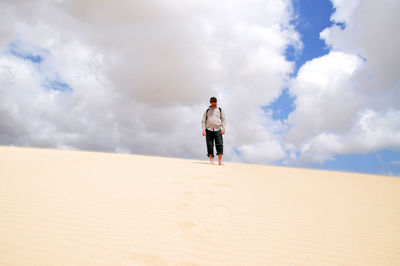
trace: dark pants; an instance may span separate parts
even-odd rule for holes
[[[216,149],[217,153],[215,154],[223,154],[223,138],[221,132],[221,130],[215,131],[211,131],[207,129],[205,129],[206,133],[207,154],[207,155],[209,158],[211,154],[214,158],[214,140],[215,142]]]

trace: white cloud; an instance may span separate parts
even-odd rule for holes
[[[3,49],[0,59],[0,101],[1,105],[0,144],[6,144],[99,150],[185,157],[206,158],[205,140],[201,133],[200,119],[208,104],[209,97],[215,95],[227,116],[227,133],[224,137],[226,159],[238,159],[233,151],[234,146],[241,148],[249,162],[269,162],[283,157],[282,142],[276,133],[285,127],[264,114],[260,107],[268,104],[279,95],[293,68],[293,64],[285,60],[284,53],[286,47],[291,44],[300,47],[299,36],[290,24],[291,4],[289,0],[274,0],[266,4],[259,1],[162,1],[134,1],[120,0],[112,2],[67,0],[63,1],[11,1],[2,1],[2,14],[12,14],[0,18],[0,45]],[[17,39],[28,46],[43,49],[48,52],[40,66],[7,53],[7,44]],[[72,88],[72,94],[43,88],[45,78],[55,80],[60,79]]]
[[[360,0],[332,0],[333,7],[335,8],[335,11],[331,18],[334,22],[343,22],[347,24],[350,20],[353,14],[357,9],[358,6],[360,2]]]
[[[66,0],[62,1],[2,1],[0,14],[0,144],[38,146],[125,152],[206,159],[205,139],[201,134],[200,120],[211,96],[216,96],[227,117],[227,133],[224,137],[226,159],[254,163],[266,163],[281,160],[286,164],[321,162],[332,159],[336,154],[366,153],[383,149],[400,150],[399,127],[400,99],[399,62],[396,57],[400,39],[397,33],[399,26],[396,13],[400,4],[396,2],[358,1],[333,1],[336,10],[331,19],[336,22],[345,22],[346,28],[333,26],[321,32],[321,36],[332,50],[328,55],[311,60],[301,67],[296,78],[290,82],[290,94],[296,96],[295,109],[286,122],[272,120],[272,112],[264,112],[260,107],[273,101],[287,84],[294,65],[285,60],[284,51],[289,44],[301,49],[300,37],[291,24],[291,2],[287,0],[274,0],[266,4],[259,1],[166,1],[162,0],[144,1],[119,0],[115,2]],[[28,52],[42,55],[44,59],[40,65],[9,54],[9,45],[19,41]],[[72,93],[50,90],[44,86],[47,80],[61,80],[72,88]],[[235,146],[241,156],[234,151]]]
[[[400,122],[399,118],[400,110],[400,63],[397,56],[400,39],[397,33],[400,23],[397,18],[397,12],[400,7],[400,2],[391,1],[381,2],[368,0],[362,1],[333,1],[336,11],[330,18],[337,22],[345,22],[347,26],[343,29],[335,25],[321,32],[321,37],[332,50],[329,54],[308,62],[302,66],[290,89],[290,93],[296,95],[296,109],[289,117],[288,122],[292,126],[286,136],[286,140],[296,145],[297,149],[291,153],[296,154],[291,161],[304,162],[322,162],[332,159],[334,155],[376,152],[383,149],[400,150]]]
[[[241,155],[241,159],[245,161],[245,162],[249,162],[263,164],[280,160],[286,157],[286,152],[280,144],[275,141],[267,141],[263,142],[254,144],[242,145],[239,149]]]
[[[320,163],[335,158],[332,156],[339,154],[363,154],[372,152],[376,152],[384,148],[400,151],[400,112],[394,110],[384,113],[378,113],[372,110],[364,110],[358,114],[356,121],[352,126],[350,130],[344,134],[339,134],[329,131],[324,131],[308,139],[301,144],[300,152],[299,162],[313,162]]]
[[[302,66],[290,89],[290,93],[296,96],[295,105],[295,111],[288,116],[288,123],[292,126],[286,135],[287,141],[294,143],[300,143],[312,136],[317,135],[327,130],[344,133],[349,128],[353,122],[353,118],[349,115],[355,112],[359,103],[358,97],[348,80],[361,65],[362,61],[359,57],[339,52],[332,52],[327,55],[308,62]]]

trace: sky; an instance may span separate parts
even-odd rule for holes
[[[371,0],[240,0],[204,1],[150,0],[83,1],[73,0],[0,0],[0,145],[7,145],[141,154],[207,160],[205,139],[201,131],[201,119],[211,96],[216,96],[227,117],[226,133],[224,137],[224,157],[226,161],[400,176],[400,63],[397,13],[400,9],[400,2],[392,0],[375,1]]]

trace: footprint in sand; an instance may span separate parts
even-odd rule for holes
[[[179,263],[173,265],[178,266],[197,266],[199,265],[191,262],[177,262]]]
[[[195,176],[194,179],[199,180],[208,180],[215,179],[211,176],[202,175],[200,176]]]
[[[212,196],[215,195],[215,192],[207,191],[203,192],[200,192],[200,194],[208,196]]]
[[[213,206],[215,208],[220,208],[230,211],[231,209],[231,207],[227,205],[223,204],[214,203]]]
[[[229,214],[231,213],[231,207],[227,205],[218,203],[212,203],[207,206],[208,209],[213,210],[213,212]]]
[[[183,193],[185,196],[190,196],[191,197],[195,195],[195,192],[189,191],[187,191]]]
[[[191,205],[187,203],[181,203],[177,205],[176,206],[175,208],[179,210],[188,210],[192,207],[189,206]]]
[[[177,222],[176,225],[182,232],[185,232],[192,228],[196,226],[198,224],[191,222]]]
[[[193,192],[188,191],[182,193],[187,199],[185,202],[181,202],[176,205],[175,207],[176,209],[185,211],[190,209],[198,203],[200,202],[200,206],[203,206],[208,200],[209,199],[213,197],[216,193],[212,191]],[[189,203],[188,204],[188,200],[192,203],[195,202],[195,204],[193,205]]]
[[[159,242],[165,242],[165,243],[179,239],[183,239],[193,241],[206,241],[212,232],[210,229],[206,229],[201,227],[197,224],[193,222],[189,221],[180,221],[172,224],[159,231],[155,237],[156,238],[160,237]]]
[[[156,256],[154,256],[142,253],[137,252],[133,252],[129,257],[129,260],[135,264],[133,265],[148,266],[146,265],[161,266],[168,265],[166,261]]]
[[[183,202],[182,201],[174,207],[177,209],[182,210],[189,210],[191,205],[187,203],[186,202],[187,201],[193,201],[193,198],[197,195],[195,195],[196,193],[191,191],[187,191],[180,194],[182,195],[186,198],[185,202]]]
[[[171,183],[177,185],[175,184],[180,184],[184,183],[180,180],[175,180]]]
[[[154,256],[147,254],[137,252],[133,252],[129,257],[129,264],[133,263],[133,265],[147,266],[149,265],[156,266],[160,266],[171,265],[164,260],[156,256]],[[180,262],[175,263],[172,265],[179,266],[197,266],[199,265],[189,261],[182,261]]]
[[[174,235],[177,237],[182,237],[187,240],[199,242],[197,241],[208,241],[213,232],[210,228],[205,228],[202,226],[192,222],[188,221],[184,221],[182,222],[177,222],[171,229],[172,231],[176,229],[181,233]]]
[[[214,183],[214,186],[219,187],[221,187],[229,189],[233,189],[234,187],[234,186],[230,184],[218,183]]]

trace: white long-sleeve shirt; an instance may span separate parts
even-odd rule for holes
[[[226,126],[226,121],[224,111],[223,112],[221,107],[221,114],[218,106],[214,108],[210,106],[207,113],[207,111],[204,112],[202,120],[202,131],[205,131],[205,127],[206,128],[211,131],[225,130]],[[206,119],[206,114],[207,116],[207,122]]]

